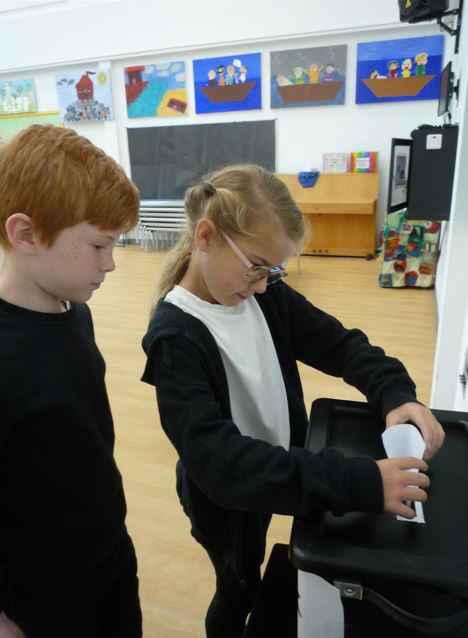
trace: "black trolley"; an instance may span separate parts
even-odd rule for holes
[[[444,446],[429,464],[431,483],[428,502],[424,506],[425,524],[397,520],[394,515],[384,513],[379,515],[352,513],[337,517],[328,512],[315,514],[307,518],[294,520],[289,547],[275,544],[265,572],[262,586],[245,633],[246,638],[269,635],[295,636],[297,631],[297,569],[321,576],[340,590],[345,612],[345,638],[384,637],[412,638],[423,636],[438,636],[442,638],[468,638],[468,413],[433,410],[447,434]],[[347,456],[367,455],[377,459],[386,457],[381,438],[385,423],[363,402],[319,399],[313,402],[305,447],[316,453],[326,446],[338,448]]]

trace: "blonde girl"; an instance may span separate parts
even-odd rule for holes
[[[441,427],[426,408],[416,402],[414,385],[402,364],[370,344],[362,331],[345,329],[338,320],[318,309],[284,282],[286,260],[298,250],[306,234],[304,219],[285,186],[274,174],[254,165],[234,165],[208,175],[186,193],[187,232],[169,258],[160,281],[157,304],[142,344],[148,356],[143,380],[156,386],[161,424],[180,456],[177,466],[177,490],[183,507],[191,522],[193,536],[207,551],[216,572],[216,589],[205,620],[207,638],[240,638],[259,585],[268,525],[273,513],[303,517],[316,510],[379,512],[385,509],[411,518],[415,513],[405,505],[405,500],[426,500],[427,475],[410,473],[412,486],[408,486],[408,467],[427,470],[426,462],[414,459],[345,458],[338,450],[326,448],[317,456],[302,448],[308,423],[297,360],[345,380],[359,388],[390,425],[411,419],[424,433],[428,457],[440,447],[443,437]]]

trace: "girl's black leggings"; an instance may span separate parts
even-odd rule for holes
[[[259,564],[255,564],[245,573],[243,578],[239,577],[231,566],[225,562],[224,558],[208,552],[216,573],[216,591],[207,612],[205,624],[207,638],[241,638],[244,630],[247,617],[252,608],[261,580]]]
[[[216,573],[216,591],[207,612],[205,623],[207,638],[240,638],[243,634],[247,617],[251,611],[261,582],[261,566],[264,560],[266,536],[271,517],[270,515],[249,513],[244,516],[243,524],[239,527],[237,536],[234,541],[236,546],[229,549],[226,554],[208,549],[208,553]]]

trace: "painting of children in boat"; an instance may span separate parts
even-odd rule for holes
[[[322,106],[334,104],[344,104],[345,98],[346,63],[346,45],[332,46],[270,52],[271,86],[271,108],[278,108],[306,106]]]
[[[402,39],[362,43],[358,43],[357,60],[356,89],[356,103],[366,103],[389,102],[412,100],[438,99],[443,50],[444,35],[436,35]]]
[[[196,113],[207,113],[258,109],[262,108],[261,97],[261,56],[259,52],[249,54],[238,54],[231,56],[224,56],[213,58],[193,60],[193,67]]]

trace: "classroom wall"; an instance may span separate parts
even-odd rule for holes
[[[83,69],[83,65],[95,63],[111,68],[115,121],[80,123],[72,126],[118,160],[130,172],[126,127],[133,127],[269,119],[277,119],[277,171],[295,173],[306,167],[322,168],[322,153],[327,152],[361,150],[378,150],[381,177],[378,228],[383,224],[387,200],[388,170],[391,137],[409,137],[411,130],[422,124],[437,124],[437,104],[434,100],[396,103],[355,105],[356,46],[358,42],[437,34],[441,32],[435,24],[404,25],[398,21],[397,2],[386,0],[331,0],[293,1],[287,4],[276,2],[238,2],[234,9],[231,2],[151,2],[86,2],[79,0],[64,3],[59,1],[20,12],[0,14],[0,78],[34,77],[40,111],[58,108],[54,75],[66,71]],[[275,50],[331,45],[347,44],[347,71],[346,104],[337,106],[269,109],[269,52]],[[262,52],[263,106],[261,110],[199,115],[194,114],[191,59],[241,53]],[[190,115],[182,118],[127,118],[123,68],[134,64],[163,62],[184,59],[186,66]]]
[[[456,166],[454,178],[451,215],[446,231],[446,237],[442,250],[442,268],[437,275],[437,290],[439,317],[431,402],[432,407],[468,411],[468,391],[464,393],[459,377],[465,366],[465,359],[468,354],[468,269],[467,265],[468,223],[467,205],[468,199],[468,15],[468,5],[462,18],[459,54],[454,56],[456,78],[460,81],[458,105],[454,112],[460,127]]]
[[[167,51],[199,49],[239,42],[245,43],[312,35],[322,35],[366,29],[372,31],[398,25],[397,0],[261,0],[238,0],[235,4],[229,0],[122,0],[3,0],[0,4],[0,18],[7,29],[2,29],[0,65],[3,71],[38,68],[96,59],[104,59]]]
[[[111,67],[116,120],[110,122],[79,124],[74,127],[104,149],[129,169],[125,127],[217,122],[277,118],[277,165],[280,172],[296,172],[306,165],[321,167],[321,153],[330,151],[377,150],[380,154],[381,183],[379,225],[383,222],[387,192],[390,137],[408,137],[412,129],[421,124],[439,124],[435,101],[372,105],[354,105],[354,71],[357,42],[441,33],[434,22],[409,25],[399,23],[397,0],[238,0],[235,4],[228,0],[186,0],[177,3],[171,0],[3,0],[0,4],[0,79],[31,77],[35,79],[40,111],[58,107],[53,77],[56,72],[78,69],[93,63]],[[255,51],[263,53],[264,106],[262,110],[212,115],[194,115],[191,66],[186,64],[191,114],[185,118],[127,119],[125,106],[123,68],[129,64],[161,62],[178,59],[189,62],[195,57]],[[468,279],[466,275],[466,249],[468,234],[466,209],[468,176],[468,135],[466,85],[468,50],[468,21],[465,17],[457,71],[462,79],[459,105],[455,112],[455,121],[461,121],[459,161],[456,172],[451,222],[447,224],[437,283],[439,328],[431,406],[448,409],[462,406],[458,381],[468,322]],[[348,44],[348,77],[345,106],[315,107],[271,110],[268,105],[268,52],[273,50],[320,46],[326,44]],[[452,56],[454,39],[446,34],[446,60]],[[459,0],[451,0],[451,6],[457,6]]]

